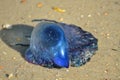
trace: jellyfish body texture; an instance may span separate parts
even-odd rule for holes
[[[38,25],[33,29],[30,41],[30,45],[28,49],[26,50],[25,57],[26,60],[31,63],[36,64],[50,68],[53,67],[57,66],[58,67],[63,67],[68,68],[69,66],[70,65],[74,67],[77,67],[82,65],[89,61],[91,57],[95,54],[96,50],[98,50],[98,48],[97,44],[98,40],[90,33],[86,31],[85,31],[78,26],[71,24],[69,24],[58,22],[51,20],[40,20]]]

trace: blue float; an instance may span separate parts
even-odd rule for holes
[[[71,24],[67,24],[59,22],[58,22],[51,20],[42,19],[40,20],[32,20],[35,21],[39,21],[39,24],[33,29],[30,41],[30,45],[25,54],[25,59],[29,62],[35,64],[36,64],[50,68],[55,67],[63,67],[68,68],[69,66],[70,65],[74,67],[77,67],[82,65],[89,61],[90,59],[94,54],[97,49],[98,51],[98,47],[97,44],[98,40],[90,33],[86,31],[85,31],[78,26]]]

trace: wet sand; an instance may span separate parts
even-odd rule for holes
[[[2,0],[0,3],[0,80],[120,80],[120,1],[118,0],[107,0],[109,1],[101,0],[49,0],[43,0],[45,1],[39,0],[22,0],[23,2],[19,0]],[[50,69],[29,63],[28,62],[24,60],[23,55],[27,47],[17,45],[17,46],[13,44],[20,43],[29,43],[28,39],[25,38],[24,35],[29,35],[31,32],[33,28],[38,22],[32,22],[30,21],[34,19],[47,19],[54,20],[67,23],[70,24],[75,24],[86,30],[90,32],[97,38],[98,38],[98,44],[99,48],[95,55],[91,58],[90,62],[82,66],[78,67],[71,67],[67,69],[65,68],[59,69],[55,69],[57,68]],[[2,25],[4,24],[8,24],[12,25],[12,29],[4,29],[3,31]],[[53,10],[53,6],[61,9],[64,11],[57,10],[57,11]]]

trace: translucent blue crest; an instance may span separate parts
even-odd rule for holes
[[[45,66],[51,68],[49,67],[53,67],[57,66],[60,67],[64,67],[69,68],[69,62],[71,66],[80,66],[84,64],[89,61],[92,56],[93,56],[95,52],[98,48],[97,43],[97,39],[90,33],[86,31],[85,31],[79,27],[75,25],[62,23],[50,20],[47,20],[43,19],[41,20],[37,20],[40,22],[34,29],[32,33],[30,42],[30,46],[27,50],[25,55],[25,59],[29,62],[40,65]]]
[[[68,50],[68,44],[66,40],[65,35],[63,31],[60,27],[60,25],[55,23],[49,22],[41,22],[41,23],[37,25],[35,29],[33,31],[31,36],[30,47],[27,51],[26,54],[26,59],[30,62],[41,65],[46,66],[53,67],[51,66],[56,65],[60,67],[68,67],[69,65]]]

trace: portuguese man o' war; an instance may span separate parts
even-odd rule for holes
[[[34,21],[38,21],[40,22],[33,30],[31,35],[30,44],[29,48],[27,49],[25,54],[25,58],[28,62],[39,65],[50,68],[55,67],[63,67],[68,68],[69,66],[70,65],[74,67],[77,67],[82,65],[89,61],[90,59],[95,53],[98,49],[98,45],[97,44],[98,40],[90,33],[86,31],[85,31],[78,26],[72,24],[68,24],[60,22],[57,22],[53,20],[39,19],[41,20],[32,20]]]

